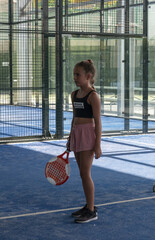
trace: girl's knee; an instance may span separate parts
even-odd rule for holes
[[[89,172],[84,171],[80,171],[80,176],[82,180],[92,179],[91,178],[91,176]]]

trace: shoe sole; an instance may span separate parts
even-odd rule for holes
[[[75,223],[87,223],[98,219],[98,216],[95,217],[84,221],[80,221],[80,219],[78,222],[78,219],[75,219]]]

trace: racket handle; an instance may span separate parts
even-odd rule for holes
[[[65,152],[60,155],[56,156],[59,158],[61,158],[67,163],[69,163],[68,158],[69,160],[69,155],[70,151],[67,149]],[[66,155],[66,157],[63,156]]]

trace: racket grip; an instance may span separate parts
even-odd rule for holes
[[[56,156],[59,158],[62,158],[66,163],[70,162],[67,160],[69,159],[69,155],[70,151],[67,149],[68,150],[64,150],[66,151],[60,155]],[[67,155],[66,156],[66,157],[63,156]]]

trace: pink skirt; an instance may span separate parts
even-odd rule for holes
[[[78,124],[73,126],[72,129],[71,133],[70,148],[71,151],[78,152],[90,150],[93,150],[95,143],[95,137],[96,139],[95,132],[95,125],[93,123],[90,123],[86,124]]]

